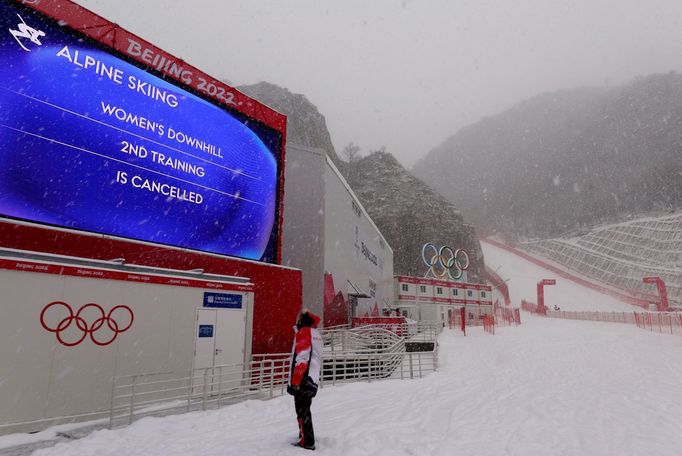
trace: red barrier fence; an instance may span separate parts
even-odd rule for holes
[[[673,314],[657,313],[634,313],[635,324],[640,328],[647,330],[665,333],[682,335],[682,314],[677,313]]]
[[[608,312],[586,311],[554,311],[548,310],[546,314],[547,317],[576,320],[610,322],[634,324],[636,312]]]
[[[523,299],[521,303],[521,308],[525,311],[529,312],[532,314],[538,314],[538,308],[537,304],[534,303]]]
[[[448,323],[450,329],[460,328],[466,336],[466,326],[483,326],[484,330],[494,335],[496,325],[517,326],[521,324],[520,309],[516,308],[503,307],[496,303],[493,307],[494,315],[486,314],[480,315],[479,319],[467,319],[465,311],[463,307],[459,312],[452,312]]]
[[[508,308],[506,307],[502,308],[500,307],[495,310],[496,323],[499,325],[503,324],[509,326],[517,326],[521,324],[520,315],[520,308]]]
[[[466,337],[466,326],[468,323],[466,319],[466,312],[464,306],[457,312],[451,312],[449,322],[449,329],[451,329],[459,327]]]
[[[587,311],[555,311],[547,310],[546,314],[538,314],[536,304],[524,300],[522,303],[522,308],[527,311],[548,317],[555,318],[588,321],[610,322],[617,323],[634,324],[640,328],[651,331],[669,334],[682,335],[682,313],[648,312],[609,312]]]
[[[489,333],[493,335],[495,334],[495,317],[487,314],[482,317],[484,331]]]

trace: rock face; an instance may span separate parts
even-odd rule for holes
[[[682,202],[682,76],[671,73],[640,78],[625,86],[613,89],[580,88],[541,95],[520,103],[507,111],[464,128],[431,152],[414,167],[414,173],[461,207],[463,212],[479,229],[525,237],[551,237],[569,231],[638,213],[679,208]]]
[[[446,244],[454,248],[465,247],[468,251],[472,262],[469,274],[470,280],[477,281],[483,269],[483,258],[478,240],[472,227],[465,223],[460,212],[455,206],[405,170],[391,154],[384,152],[377,152],[351,163],[340,160],[333,147],[324,117],[303,95],[292,93],[288,90],[266,82],[240,87],[240,90],[288,116],[288,142],[324,149],[345,177],[365,208],[394,250],[394,274],[424,276],[426,269],[421,257],[422,244],[433,241],[438,246]]]
[[[325,150],[336,164],[340,161],[334,149],[324,116],[318,111],[317,107],[310,103],[303,94],[295,94],[286,89],[267,82],[261,82],[256,84],[237,87],[239,90],[278,111],[288,116],[287,121],[287,142]]]
[[[449,245],[454,249],[463,247],[470,253],[471,265],[469,272],[469,280],[478,281],[483,270],[483,259],[479,243],[472,226],[465,223],[460,212],[455,206],[410,173],[390,154],[384,152],[375,152],[348,165],[346,177],[350,185],[394,250],[394,270],[396,274],[419,276],[423,276],[428,269],[423,262],[421,255],[422,246],[427,242],[433,242],[436,246]]]

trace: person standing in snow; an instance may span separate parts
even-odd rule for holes
[[[316,328],[319,323],[320,318],[304,308],[300,313],[294,328],[295,334],[293,345],[287,392],[294,396],[295,407],[299,429],[299,440],[293,443],[293,445],[312,450],[315,450],[315,442],[311,411],[310,412],[311,403],[317,392],[320,376],[321,358],[323,347],[322,337]]]

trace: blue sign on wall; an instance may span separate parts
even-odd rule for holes
[[[199,325],[199,330],[198,337],[201,338],[212,338],[213,336],[214,325]]]
[[[13,218],[257,260],[276,262],[279,159],[281,135],[273,129],[216,105],[104,50],[102,46],[31,10],[3,1],[0,11],[0,83],[0,215]]]
[[[205,292],[203,305],[204,307],[219,308],[223,308],[242,309],[242,300],[243,296],[238,294],[218,293]]]

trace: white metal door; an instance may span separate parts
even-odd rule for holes
[[[197,310],[197,319],[194,368],[208,368],[225,365],[243,363],[245,355],[246,315],[245,310],[219,309],[201,309]]]
[[[192,381],[196,385],[193,389],[194,393],[213,394],[239,387],[243,381],[244,366],[239,365],[245,361],[246,313],[245,309],[209,309],[203,308],[197,310],[197,320],[194,365],[195,369],[206,369],[206,371],[195,371],[195,376]]]
[[[244,363],[244,353],[246,322],[246,313],[243,311],[227,310],[215,310],[216,314],[216,327],[215,346],[213,366],[217,366],[240,363]]]

